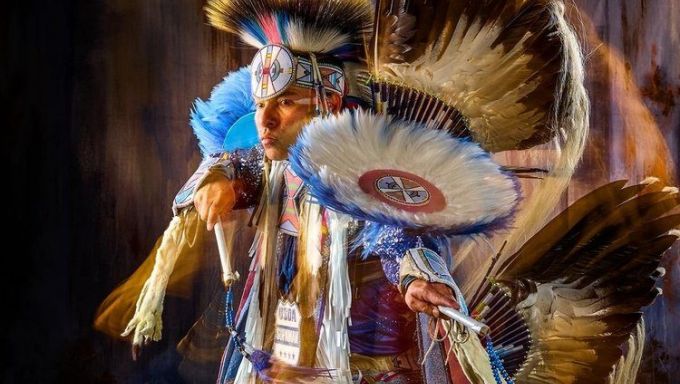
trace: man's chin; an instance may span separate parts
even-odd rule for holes
[[[265,156],[270,160],[274,161],[278,161],[287,160],[288,156],[288,155],[287,151],[282,151],[276,148],[265,148]]]

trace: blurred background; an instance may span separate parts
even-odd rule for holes
[[[156,383],[214,382],[214,365],[193,370],[190,379],[183,379],[175,346],[199,316],[216,291],[214,276],[208,271],[192,291],[195,297],[169,298],[165,309],[164,340],[147,348],[138,362],[131,362],[128,345],[93,330],[93,317],[101,300],[140,265],[171,218],[171,200],[199,163],[200,153],[187,121],[194,98],[205,98],[227,72],[249,62],[252,53],[234,39],[205,25],[202,0],[64,0],[57,2],[29,0],[9,4],[2,14],[2,105],[5,112],[4,166],[11,171],[4,211],[9,211],[2,282],[5,307],[2,331],[2,380],[6,383]],[[639,181],[652,174],[677,186],[680,143],[680,2],[673,0],[577,0],[569,3],[569,15],[582,37],[587,57],[587,81],[593,106],[590,137],[584,158],[565,199],[565,204],[611,179]],[[680,253],[677,245],[665,255],[664,295],[646,310],[647,330],[646,351],[638,379],[640,383],[674,383],[680,366]]]

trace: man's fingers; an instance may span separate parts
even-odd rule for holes
[[[426,302],[421,300],[413,299],[407,304],[412,311],[417,312],[422,312],[434,317],[438,317],[442,316],[439,310],[436,306],[429,304]]]
[[[428,308],[427,309],[427,304],[423,301],[415,299],[414,299],[407,303],[407,304],[411,310],[415,311],[416,312],[426,312]]]
[[[423,309],[418,312],[422,312],[427,314],[433,317],[440,317],[440,313],[439,309],[435,306],[425,303],[423,303],[422,308]]]
[[[409,303],[409,300],[414,301],[421,301],[429,305],[434,308],[429,313],[440,313],[434,310],[435,307],[440,305],[450,307],[456,309],[460,308],[459,304],[454,300],[452,290],[444,284],[438,283],[432,283],[421,280],[416,280],[409,286],[405,298],[409,307],[413,309]],[[420,308],[421,311],[428,313],[425,311]]]
[[[198,190],[194,196],[194,204],[201,219],[207,223],[207,230],[212,230],[217,221],[220,216],[226,216],[231,210],[235,202],[235,194],[232,182],[221,176],[213,178]]]
[[[208,230],[212,230],[215,224],[219,221],[224,221],[225,219],[232,210],[223,204],[213,203],[210,208],[207,221],[208,225]]]
[[[446,295],[440,293],[436,291],[428,292],[430,298],[429,302],[435,306],[440,305],[451,307],[455,309],[459,309],[459,305],[453,298],[450,294]]]
[[[445,295],[434,289],[431,285],[428,285],[423,288],[416,291],[414,294],[417,298],[430,304],[435,306],[439,305],[452,307],[452,308],[456,309],[460,308],[458,304],[450,295]]]

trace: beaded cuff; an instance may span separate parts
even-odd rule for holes
[[[180,190],[173,201],[173,214],[178,215],[179,211],[193,204],[193,197],[195,193],[204,183],[208,176],[216,174],[220,174],[232,181],[235,176],[234,167],[228,153],[217,153],[206,157],[201,163],[198,168]]]
[[[418,278],[429,282],[440,283],[447,285],[455,292],[456,286],[443,259],[434,251],[428,248],[420,247],[409,249],[405,254],[400,266],[399,290],[403,295],[406,291],[408,285]]]

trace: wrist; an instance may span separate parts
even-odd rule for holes
[[[402,278],[400,282],[399,289],[401,293],[405,295],[408,290],[409,287],[416,279],[417,281],[417,277],[411,275],[407,275]]]
[[[228,180],[234,180],[234,167],[229,157],[229,153],[222,153],[207,156],[201,163],[198,168],[176,195],[173,204],[173,212],[176,216],[180,210],[193,205],[195,193],[206,184],[206,180],[218,175]]]

